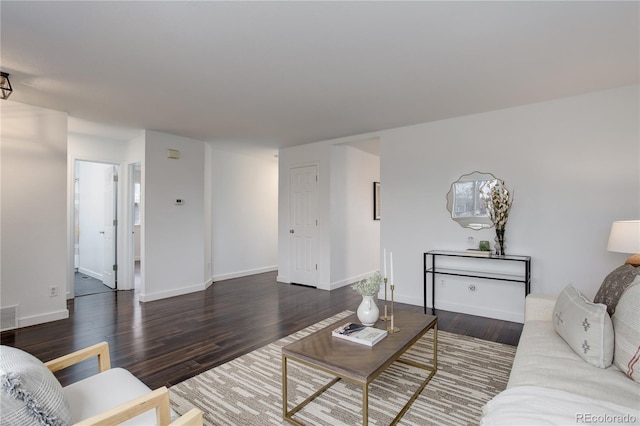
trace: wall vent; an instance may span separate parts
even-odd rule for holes
[[[18,306],[17,305],[13,306],[4,307],[0,308],[0,331],[10,330],[18,327]]]

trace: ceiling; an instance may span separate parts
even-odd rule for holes
[[[276,2],[154,1],[130,2],[4,1],[0,2],[1,36],[0,69],[10,73],[14,91],[10,100],[68,112],[83,132],[90,132],[92,121],[118,127],[117,138],[128,138],[127,129],[150,129],[207,141],[244,145],[269,150],[521,105],[639,83],[639,2],[517,2],[397,2]]]

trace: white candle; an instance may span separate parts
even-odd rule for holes
[[[383,278],[387,278],[386,253],[386,248],[383,248]]]
[[[394,280],[394,276],[393,259],[392,252],[390,252],[390,280],[391,284],[395,284]]]

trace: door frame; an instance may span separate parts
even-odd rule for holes
[[[107,269],[103,268],[104,272],[108,276],[113,273],[113,286],[108,282],[104,275],[102,279],[103,284],[115,290],[118,290],[118,269],[117,271],[118,259],[118,230],[119,226],[117,221],[118,215],[118,183],[120,172],[120,165],[110,165],[110,170],[108,176],[108,181],[104,181],[105,185],[102,190],[107,192],[107,186],[110,186],[111,195],[108,202],[105,197],[105,203],[113,203],[111,204],[105,204],[111,211],[105,211],[105,231],[102,231],[106,238],[111,238],[113,242],[109,245],[105,244],[105,248],[111,248],[111,250],[105,252],[103,265]],[[106,230],[112,226],[112,231],[108,236]],[[107,221],[111,218],[111,224]]]
[[[136,253],[135,246],[135,221],[134,217],[135,213],[135,196],[136,168],[140,166],[140,192],[139,215],[142,218],[144,209],[143,205],[142,196],[143,191],[142,184],[142,161],[136,161],[127,164],[127,175],[126,184],[128,189],[127,194],[127,206],[125,210],[126,223],[126,227],[125,231],[126,235],[127,254],[122,261],[128,264],[127,280],[130,285],[128,289],[140,290],[144,287],[144,283],[142,273],[143,270],[142,265],[143,260],[142,251],[142,235],[140,235],[141,241],[140,248],[140,252]],[[140,289],[135,289],[135,268],[136,254],[138,255],[141,263]],[[143,232],[142,220],[141,218],[140,232]]]
[[[320,218],[320,165],[316,162],[308,162],[310,163],[293,164],[289,165],[287,178],[288,180],[288,209],[287,213],[288,217],[288,225],[287,234],[293,227],[293,218],[291,214],[293,202],[291,180],[292,170],[309,167],[315,167],[317,180],[316,181],[316,197],[315,201],[317,222]],[[295,247],[292,236],[290,233],[289,238],[289,257],[288,261],[289,269],[288,274],[290,283],[296,283],[293,276],[294,266]],[[315,255],[315,263],[319,265],[319,255],[318,232],[320,228],[320,222],[316,226],[316,234],[313,243],[314,247],[313,251]],[[300,283],[300,284],[312,286],[317,288],[319,283],[320,266],[317,266],[313,283]]]
[[[125,192],[123,189],[125,179],[122,179],[122,175],[126,172],[121,163],[88,156],[70,155],[67,162],[67,199],[68,203],[67,214],[67,228],[68,232],[67,241],[67,299],[73,299],[75,287],[74,281],[75,271],[74,259],[75,231],[75,211],[74,207],[75,193],[75,180],[76,176],[75,169],[76,162],[80,161],[113,165],[118,166],[119,174],[120,175],[117,186],[117,213],[118,227],[116,233],[116,264],[118,264],[118,290],[126,290],[132,288],[128,278],[127,266],[123,261],[126,257],[124,231],[129,228],[128,221],[123,213],[124,203],[121,202]]]

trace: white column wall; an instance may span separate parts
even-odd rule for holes
[[[0,299],[2,308],[18,305],[18,323],[20,327],[67,318],[69,314],[66,305],[67,265],[67,201],[65,196],[67,181],[67,114],[5,100],[0,102],[0,227],[2,236],[0,246]],[[58,288],[58,296],[49,297],[51,285]]]
[[[144,204],[142,224],[142,241],[141,248],[143,260],[141,268],[144,273],[144,285],[140,293],[140,300],[144,302],[206,289],[205,266],[204,166],[205,143],[197,140],[146,130],[145,135],[145,162],[142,170],[144,194]],[[180,150],[180,159],[167,158],[167,149]],[[176,199],[182,199],[184,204],[176,206]]]
[[[347,145],[332,146],[331,191],[331,289],[350,284],[369,276],[379,268],[380,222],[373,219],[373,181],[380,181],[380,157]]]

